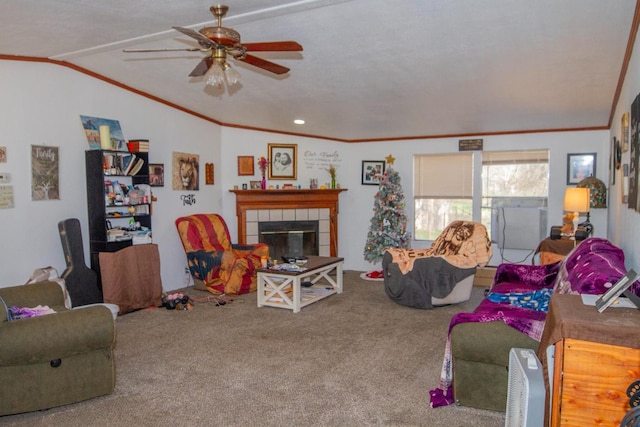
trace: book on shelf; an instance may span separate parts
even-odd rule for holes
[[[127,146],[130,152],[148,152],[149,150],[149,140],[143,139],[137,139],[133,140],[129,140]]]
[[[117,196],[124,196],[122,189],[122,188],[119,182],[115,180],[113,180],[112,182],[111,180],[110,192],[108,193],[112,193],[116,195]]]
[[[138,173],[142,168],[144,164],[144,160],[141,158],[139,158],[133,167],[131,167],[127,174],[128,175],[134,176],[138,174]]]
[[[135,214],[138,215],[148,215],[149,213],[149,205],[145,204],[141,204],[139,205],[135,205]]]
[[[126,154],[128,155],[123,155],[121,159],[122,163],[122,170],[124,175],[128,175],[131,169],[135,164],[136,156],[135,154]]]

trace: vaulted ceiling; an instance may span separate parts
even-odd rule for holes
[[[228,0],[229,11],[222,24],[241,33],[243,42],[294,40],[303,45],[303,52],[261,52],[254,54],[292,69],[281,77],[238,61],[230,61],[242,76],[241,87],[221,90],[205,85],[201,79],[187,76],[205,55],[200,52],[123,53],[123,49],[196,47],[194,40],[170,28],[175,25],[194,29],[216,24],[208,2],[196,0],[5,0],[0,3],[0,55],[45,58],[95,73],[225,125],[277,131],[347,141],[577,129],[608,128],[629,43],[635,36],[636,0],[386,0]],[[297,117],[307,120],[304,126],[292,124]]]

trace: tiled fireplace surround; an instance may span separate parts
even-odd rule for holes
[[[228,190],[236,195],[236,211],[238,227],[238,242],[248,244],[259,242],[258,223],[264,221],[272,222],[281,221],[319,221],[318,232],[319,256],[338,256],[338,195],[347,189],[311,190],[286,190]]]
[[[272,209],[246,210],[246,244],[259,243],[258,222],[279,222],[302,221],[318,221],[318,228],[319,232],[318,241],[319,246],[318,251],[320,256],[330,256],[330,212],[328,208],[320,209],[315,208],[311,209]]]

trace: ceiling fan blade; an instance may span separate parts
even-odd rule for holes
[[[218,44],[208,38],[197,31],[187,28],[182,27],[172,26],[173,29],[193,38],[197,40],[200,44],[205,46],[208,48],[214,48],[218,46]]]
[[[249,51],[303,51],[303,47],[298,43],[294,41],[275,41],[271,42],[263,42],[247,43],[243,43],[243,46]]]
[[[129,53],[152,52],[178,51],[208,51],[211,49],[206,49],[194,47],[195,48],[168,48],[146,49],[123,49],[123,52]]]
[[[283,74],[287,73],[290,69],[286,67],[280,65],[263,59],[252,55],[247,54],[244,58],[238,58],[238,60],[242,61],[255,66],[276,74]]]
[[[191,72],[188,77],[196,77],[203,76],[208,70],[211,65],[212,61],[210,58],[203,58],[198,64]]]

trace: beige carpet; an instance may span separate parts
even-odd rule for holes
[[[344,292],[308,306],[298,313],[276,308],[256,308],[256,294],[242,295],[223,307],[205,302],[196,304],[192,311],[147,310],[130,313],[117,319],[116,369],[117,379],[114,394],[50,410],[0,418],[0,425],[17,426],[425,426],[504,426],[504,413],[454,406],[430,409],[428,390],[437,385],[449,321],[454,312],[472,310],[481,299],[483,288],[474,287],[472,299],[466,303],[423,311],[397,305],[385,295],[383,283],[361,280],[360,272],[346,271]],[[191,290],[190,295],[201,297],[209,294]]]

